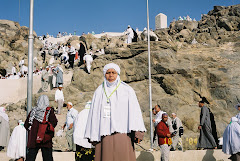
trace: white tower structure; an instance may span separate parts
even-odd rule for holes
[[[167,16],[165,14],[161,13],[159,13],[155,18],[155,29],[158,29],[167,28]]]

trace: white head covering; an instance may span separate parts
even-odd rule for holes
[[[72,106],[73,106],[72,102],[68,102],[67,104],[71,105]]]
[[[223,144],[222,151],[227,154],[231,154],[229,155],[235,154],[239,152],[240,152],[240,134],[240,126],[238,122],[238,118],[234,117],[232,117],[231,120],[231,122],[227,127],[224,132],[223,137]]]
[[[120,68],[117,64],[113,63],[108,63],[110,64],[105,65],[103,69],[103,73],[105,78],[105,75],[108,69],[114,69],[118,74],[119,76],[120,74]]]
[[[142,132],[146,131],[144,124],[140,107],[134,90],[130,86],[125,83],[121,81],[119,75],[118,75],[117,79],[111,83],[106,80],[106,78],[104,79],[104,83],[99,86],[95,92],[93,97],[86,128],[85,137],[90,139],[90,141],[101,141],[101,137],[104,136],[110,135],[116,132],[120,133],[124,133],[126,134],[132,131],[142,131]],[[120,74],[120,70],[119,66],[113,63],[110,63],[105,66],[103,70],[104,77],[107,69],[112,69],[116,70],[118,74]],[[109,104],[107,101],[109,96]],[[110,83],[110,85],[106,84]]]
[[[112,86],[113,87],[117,86],[118,82],[120,82],[120,76],[119,78],[120,72],[120,67],[116,64],[112,63],[108,63],[110,64],[105,65],[103,69],[104,79],[104,87],[109,87],[111,88],[105,88],[106,91],[110,96],[111,92],[115,89],[111,89]],[[110,82],[106,80],[105,75],[107,71],[108,70],[110,69],[114,69],[118,74],[118,75],[115,81],[114,82]]]
[[[8,115],[5,113],[5,108],[4,107],[0,107],[0,116],[4,118],[3,119],[7,121],[8,123],[9,121]]]

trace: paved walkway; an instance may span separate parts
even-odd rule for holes
[[[180,151],[170,152],[170,161],[231,161],[227,159],[231,156],[226,155],[220,150],[187,150],[189,151],[182,152]],[[136,152],[137,161],[160,161],[160,152],[158,151],[153,153],[141,151],[142,152]],[[55,152],[53,153],[54,161],[73,161],[75,160],[74,157],[75,154],[72,152]],[[10,161],[10,157],[9,159],[4,152],[0,152],[0,160],[3,161]],[[38,155],[36,161],[42,161],[41,153],[38,153]]]

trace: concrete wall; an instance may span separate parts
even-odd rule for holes
[[[168,161],[231,161],[227,158],[231,157],[229,155],[225,155],[221,150],[190,150],[184,152],[178,151],[170,152],[170,160]],[[160,161],[160,153],[159,151],[151,153],[149,152],[142,151],[140,152],[136,152],[136,155],[137,161]],[[72,152],[54,152],[53,155],[54,161],[73,161],[75,160],[74,157],[75,154]],[[6,153],[1,152],[0,155],[1,161],[8,161],[11,159],[6,156]],[[42,161],[42,157],[40,152],[39,151],[36,161]]]
[[[0,105],[4,103],[15,103],[23,99],[27,98],[27,78],[23,78],[14,80],[8,79],[0,79]],[[38,75],[33,77],[33,94],[36,94],[41,88],[41,75]],[[64,85],[69,85],[71,81],[72,77],[72,73],[70,71],[68,74],[64,74],[63,76],[64,80]]]

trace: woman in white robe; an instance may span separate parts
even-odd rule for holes
[[[12,133],[11,137],[9,141],[7,152],[7,156],[15,160],[19,161],[23,161],[26,156],[26,131],[24,127],[24,122],[21,121],[23,120],[19,120],[18,122],[18,126],[15,127]]]
[[[9,119],[7,113],[6,115],[5,110],[5,108],[4,107],[0,107],[0,151],[5,147],[8,145],[8,141],[10,136]]]
[[[128,85],[120,80],[120,70],[119,66],[113,63],[105,65],[103,71],[104,77],[104,81],[96,90],[93,97],[86,128],[85,134],[85,138],[88,138],[90,142],[96,145],[95,152],[95,161],[103,161],[107,160],[112,161],[136,161],[134,146],[134,142],[137,142],[143,139],[143,133],[146,131],[145,126],[143,121],[141,109],[139,104],[134,90]]]
[[[223,137],[223,146],[222,151],[227,154],[231,155],[233,155],[229,158],[234,161],[239,161],[240,159],[240,126],[238,122],[238,118],[234,117],[232,117],[231,120],[231,122],[227,127],[224,132]]]

